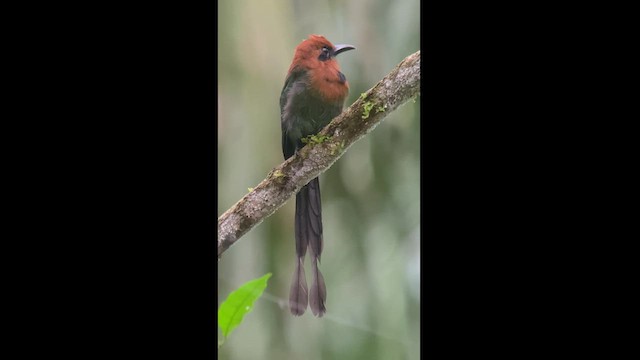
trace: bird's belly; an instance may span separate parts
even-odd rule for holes
[[[329,123],[331,119],[327,119],[315,118],[307,116],[298,116],[294,118],[295,120],[290,122],[288,128],[288,136],[292,139],[298,140],[307,136],[316,134],[320,131]]]
[[[303,137],[315,134],[322,130],[329,122],[331,120],[323,121],[325,120],[316,119],[310,118],[312,119],[305,120],[300,123],[300,127],[301,137]]]

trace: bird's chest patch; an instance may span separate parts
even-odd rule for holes
[[[343,102],[348,93],[348,86],[345,75],[340,72],[339,70],[331,68],[325,68],[321,70],[318,70],[311,74],[310,84],[312,89],[314,89],[325,101],[334,102]]]

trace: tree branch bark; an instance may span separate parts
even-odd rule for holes
[[[409,100],[420,94],[420,50],[404,59],[386,76],[332,121],[313,139],[293,156],[272,170],[261,183],[218,218],[218,260],[229,247],[250,230],[276,211],[293,195],[311,180],[331,167],[346,151],[352,144],[374,129],[387,115]]]

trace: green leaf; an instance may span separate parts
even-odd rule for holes
[[[267,280],[271,277],[272,273],[268,273],[261,277],[247,282],[239,288],[231,293],[227,298],[220,306],[218,312],[218,325],[222,330],[224,336],[227,337],[242,321],[245,315],[253,309],[253,304],[262,294],[267,285]]]

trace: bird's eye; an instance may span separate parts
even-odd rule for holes
[[[327,46],[323,46],[321,49],[321,53],[319,57],[319,60],[324,61],[330,58],[331,55],[330,52],[329,48]]]

